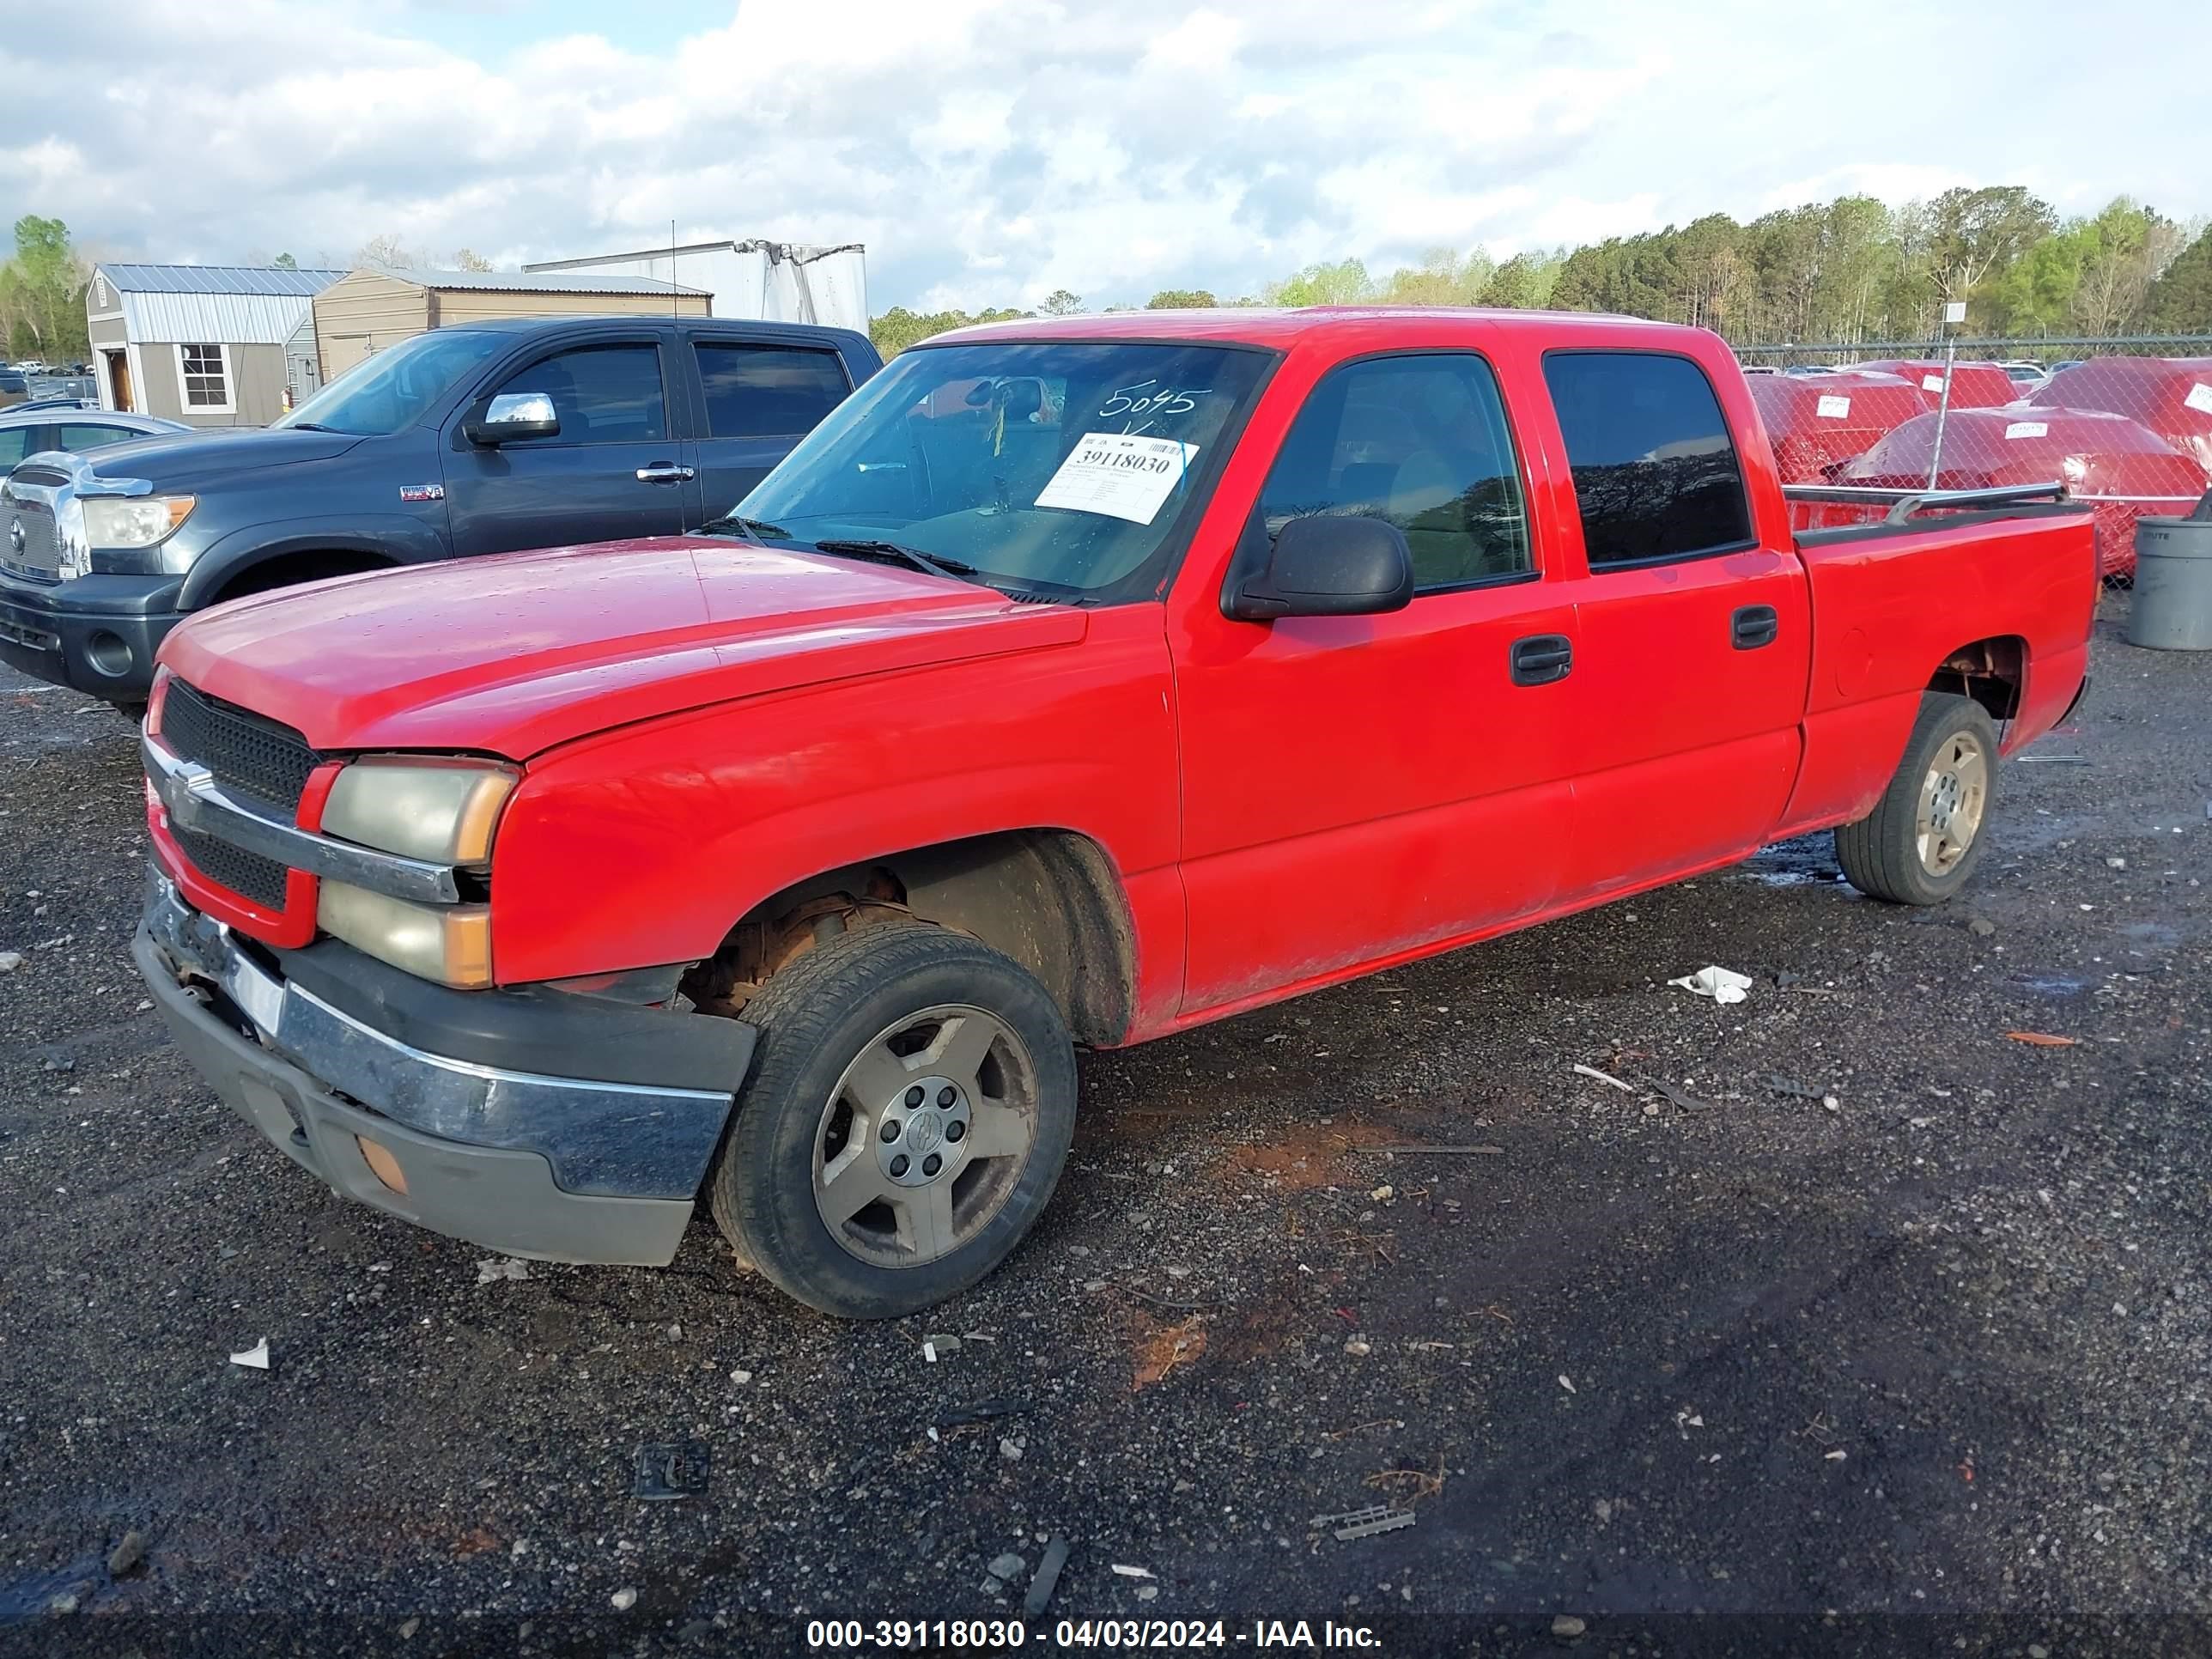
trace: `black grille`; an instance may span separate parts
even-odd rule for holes
[[[289,812],[295,813],[309,775],[322,759],[294,729],[203,694],[180,680],[170,680],[162,707],[161,735],[163,744],[180,757],[203,765],[225,789],[244,792]]]
[[[195,868],[210,880],[270,910],[282,912],[285,907],[288,872],[284,865],[173,823],[170,829],[180,848]]]

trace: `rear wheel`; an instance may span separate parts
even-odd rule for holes
[[[1947,901],[1963,885],[1979,858],[1996,778],[1998,741],[1994,724],[1981,705],[1961,695],[1931,692],[1924,696],[1905,753],[1883,795],[1869,815],[1835,831],[1838,860],[1850,883],[1870,896],[1896,903],[1929,907]]]
[[[929,1306],[976,1282],[1012,1252],[1051,1196],[1072,1139],[1077,1079],[1072,1042],[1050,994],[1016,963],[969,937],[917,924],[864,927],[823,943],[775,975],[744,1010],[761,1034],[754,1070],[708,1182],[714,1218],[737,1252],[786,1292],[823,1312],[852,1319],[895,1317]]]

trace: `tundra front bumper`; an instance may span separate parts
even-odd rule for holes
[[[249,951],[226,928],[185,904],[167,879],[155,874],[133,955],[176,1043],[224,1100],[282,1150],[342,1194],[428,1229],[514,1255],[561,1261],[658,1266],[672,1260],[750,1058],[755,1032],[741,1024],[551,993],[448,992],[401,975],[357,986],[352,1010],[337,1006],[323,946],[300,952]],[[592,1053],[591,1071],[647,1073],[635,1078],[560,1075],[517,1067],[533,1030],[556,1032],[533,1050],[556,1060]],[[416,1036],[434,1032],[467,1054],[434,1054],[393,1034],[394,1025]],[[724,1087],[696,1087],[711,1073]]]
[[[155,653],[167,633],[182,619],[174,605],[182,579],[101,574],[57,584],[35,582],[0,573],[0,661],[37,678],[115,702],[128,704],[144,702],[155,665]]]

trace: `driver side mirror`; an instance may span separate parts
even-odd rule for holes
[[[499,393],[491,398],[482,418],[469,424],[465,434],[473,444],[495,447],[504,443],[551,437],[559,434],[560,424],[553,399],[544,392]]]
[[[1277,537],[1263,572],[1233,582],[1224,599],[1224,613],[1235,620],[1268,621],[1278,617],[1373,615],[1405,609],[1413,595],[1414,580],[1409,548],[1402,531],[1388,521],[1370,517],[1306,516],[1291,520]]]

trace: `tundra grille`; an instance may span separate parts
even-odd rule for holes
[[[308,778],[322,758],[295,730],[209,696],[173,677],[168,685],[161,713],[161,741],[179,757],[204,766],[225,789],[242,792],[295,815]]]
[[[0,516],[8,521],[0,526],[0,566],[12,573],[45,581],[58,580],[62,560],[53,514],[44,504],[12,500],[0,507]]]
[[[173,823],[169,827],[179,846],[196,869],[209,880],[270,910],[282,913],[285,907],[288,869],[278,862],[244,850],[205,834]]]

